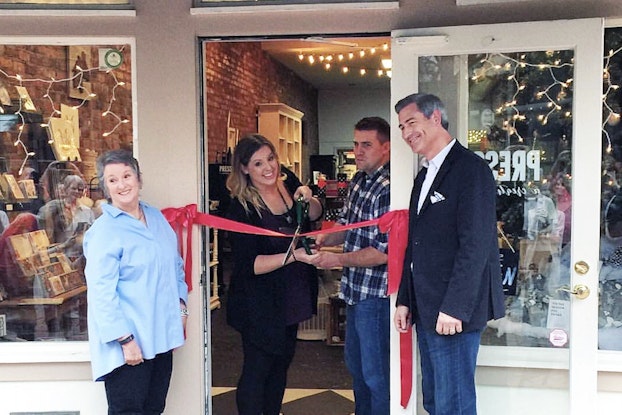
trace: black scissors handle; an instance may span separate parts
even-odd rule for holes
[[[300,229],[302,228],[303,221],[308,218],[309,203],[304,201],[304,197],[302,195],[298,197],[296,202],[297,220],[298,226],[296,234],[298,234]],[[305,237],[301,238],[301,242],[307,254],[310,255],[312,254],[311,247],[310,249],[308,238]]]

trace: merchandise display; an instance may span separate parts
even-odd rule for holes
[[[45,289],[42,294],[47,297],[53,297],[79,287],[85,285],[84,278],[80,271],[73,268],[65,253],[58,251],[58,245],[51,245],[44,230],[31,232],[9,237],[10,246],[16,261],[23,273],[22,277],[29,280],[27,285],[33,286],[32,276],[39,279]]]

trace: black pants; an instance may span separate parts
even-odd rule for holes
[[[276,354],[268,352],[258,347],[242,335],[244,358],[242,373],[237,386],[236,399],[239,415],[279,415],[287,381],[287,371],[295,353],[296,341],[298,325],[287,326],[286,343],[283,354]]]
[[[167,392],[169,387],[172,370],[172,351],[156,355],[154,359],[146,360],[141,364],[134,366],[124,365],[116,369],[105,377],[105,386],[108,403],[108,415],[159,415],[164,411]]]

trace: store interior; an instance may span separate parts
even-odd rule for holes
[[[363,116],[377,115],[376,106],[384,106],[382,116],[388,117],[390,73],[387,67],[390,56],[389,39],[385,37],[314,39],[287,39],[252,42],[205,42],[206,69],[211,75],[206,77],[207,135],[210,213],[221,215],[226,211],[227,197],[225,182],[229,169],[230,149],[240,137],[249,132],[258,131],[270,139],[279,134],[270,128],[273,107],[260,102],[285,103],[274,110],[300,129],[301,141],[300,155],[286,151],[279,155],[281,163],[295,172],[302,182],[308,182],[323,203],[325,210],[322,220],[315,224],[318,228],[334,219],[343,201],[344,190],[356,169],[351,146],[353,125]],[[288,374],[288,384],[282,412],[299,415],[316,414],[320,406],[326,415],[348,415],[354,412],[351,380],[343,360],[343,343],[345,335],[345,307],[338,294],[341,269],[319,271],[318,315],[300,325],[296,353]],[[212,291],[211,332],[213,413],[217,415],[235,413],[235,389],[242,362],[242,348],[239,334],[226,324],[227,287],[233,259],[228,246],[227,233],[220,231],[218,235],[218,263],[216,276],[212,273],[212,284],[218,286],[217,292]],[[260,104],[258,112],[253,104],[245,108],[229,103],[212,85],[218,85],[218,69],[210,66],[212,56],[218,56],[217,62],[230,62],[242,54],[256,57],[261,72],[276,74],[264,78],[290,87],[274,96],[270,91],[283,89],[254,80],[255,87],[235,94],[237,99]],[[363,94],[381,98],[370,107],[357,102]],[[237,79],[249,77],[246,69],[235,68],[239,73],[219,74]],[[332,106],[341,107],[340,114],[333,114]]]

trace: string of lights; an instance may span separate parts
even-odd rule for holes
[[[111,134],[122,124],[130,123],[128,119],[123,119],[111,110],[113,102],[116,101],[116,97],[115,93],[117,88],[125,85],[125,82],[119,82],[116,76],[113,71],[109,70],[107,71],[113,78],[115,82],[108,105],[107,109],[103,112],[102,116],[106,117],[110,115],[115,118],[117,122],[113,128],[108,131],[103,133],[103,137],[107,137]]]
[[[565,67],[573,67],[574,64],[557,59],[552,63],[545,63],[541,62],[533,63],[526,61],[526,55],[522,54],[519,60],[504,54],[489,54],[480,61],[481,67],[476,69],[471,79],[476,82],[484,78],[491,73],[497,74],[501,71],[508,74],[505,78],[514,84],[514,91],[511,98],[495,109],[497,114],[509,114],[508,119],[504,120],[503,128],[510,135],[516,135],[520,143],[526,141],[517,128],[517,122],[526,120],[526,115],[518,108],[518,98],[527,86],[524,77],[520,76],[519,71],[525,68],[535,68],[541,71],[548,71],[551,81],[542,89],[535,93],[535,98],[539,100],[545,99],[545,108],[549,109],[546,114],[539,114],[537,118],[542,125],[546,125],[552,114],[563,109],[560,103],[566,98],[567,90],[573,81],[572,77],[562,82],[557,78],[553,70]],[[551,96],[551,92],[555,86],[561,86],[556,96]],[[566,111],[563,115],[569,119],[572,115],[571,111]],[[496,62],[499,58],[506,63],[502,65]],[[553,52],[547,52],[547,56],[552,56]]]
[[[613,109],[608,100],[610,94],[619,89],[619,85],[612,82],[610,71],[610,63],[612,58],[622,51],[622,46],[615,50],[610,50],[608,54],[604,58],[603,78],[606,86],[603,96],[603,107],[606,114],[603,118],[602,129],[607,141],[607,146],[606,150],[609,154],[612,150],[611,138],[606,128],[607,124],[613,122],[619,122],[621,115]]]
[[[389,50],[389,44],[385,43],[379,46],[371,47],[357,48],[359,51],[354,51],[330,54],[322,54],[310,53],[306,54],[301,52],[298,53],[298,61],[310,65],[322,65],[327,72],[336,69],[344,75],[350,73],[357,72],[362,76],[370,74],[375,74],[380,77],[384,76],[391,77],[391,59],[381,59],[381,67],[364,67],[356,64],[356,61],[364,58],[369,55],[375,55],[381,51],[385,52]]]
[[[82,97],[79,104],[72,106],[72,108],[77,109],[81,108],[91,99],[98,96],[89,89],[87,84],[84,83],[85,75],[93,71],[99,71],[99,67],[85,68],[81,68],[78,64],[75,68],[75,73],[70,77],[59,79],[52,77],[50,79],[32,78],[27,79],[18,74],[12,75],[0,68],[0,74],[7,78],[17,81],[18,86],[22,87],[27,84],[36,83],[34,82],[47,84],[46,93],[41,97],[50,103],[51,110],[48,115],[43,116],[44,122],[40,125],[45,128],[50,128],[50,120],[61,113],[59,108],[60,104],[55,102],[50,95],[53,86],[57,84],[68,83],[75,83],[75,88],[83,92]],[[28,159],[35,156],[35,152],[29,150],[23,140],[23,133],[26,122],[24,115],[24,100],[20,98],[15,114],[19,119],[16,139],[13,143],[15,147],[21,147],[24,152],[24,158],[20,166],[19,174],[21,174],[28,161]],[[111,116],[117,120],[116,124],[109,130],[102,134],[103,137],[107,137],[111,134],[122,124],[128,123],[129,119],[122,119],[119,115],[112,111],[113,104],[116,99],[115,92],[118,87],[125,85],[125,82],[119,82],[113,70],[109,69],[105,72],[110,75],[114,81],[114,85],[108,101],[107,109],[103,112],[102,117]],[[55,142],[50,134],[49,145]],[[4,114],[4,109],[0,105],[0,112]]]

